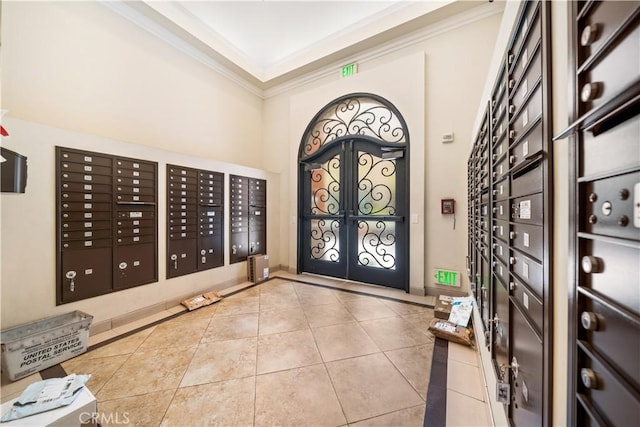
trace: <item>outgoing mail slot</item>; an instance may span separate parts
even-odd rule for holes
[[[63,191],[86,193],[90,193],[94,194],[101,193],[108,193],[110,196],[112,193],[112,186],[107,184],[98,184],[78,182],[63,182],[61,185]]]
[[[60,255],[61,259],[62,276],[58,278],[61,291],[61,302],[66,303],[80,300],[99,295],[105,294],[111,291],[112,281],[112,250],[110,244],[109,247],[88,249],[83,247],[79,250],[63,250]],[[76,272],[72,287],[70,280],[65,276],[69,272]]]
[[[543,305],[541,297],[537,295],[523,283],[517,279],[513,279],[513,295],[520,309],[526,316],[529,319],[539,335],[542,335],[543,327]]]
[[[630,382],[636,388],[640,388],[640,372],[638,355],[637,351],[630,351],[630,349],[640,349],[640,337],[637,326],[630,320],[617,308],[612,308],[595,300],[590,299],[587,295],[582,295],[583,300],[581,305],[582,313],[578,313],[580,317],[578,325],[580,339],[589,342],[593,348]]]
[[[66,162],[81,163],[81,164],[101,166],[111,168],[112,163],[112,159],[110,157],[106,157],[94,154],[93,153],[65,151],[60,151],[60,159]]]
[[[637,219],[640,211],[640,172],[626,174],[602,179],[581,184],[582,188],[582,196],[581,205],[586,212],[583,223],[579,227],[585,231],[591,233],[633,239],[640,239],[640,224]]]
[[[61,171],[65,172],[86,174],[108,176],[110,177],[112,173],[111,167],[107,167],[90,164],[80,163],[75,163],[63,161],[61,163]]]
[[[535,123],[537,118],[542,115],[542,86],[538,86],[531,97],[527,99],[523,105],[514,105],[518,112],[516,117],[511,122],[511,127],[515,133],[515,137],[522,135]]]
[[[63,202],[67,201],[82,202],[86,201],[99,202],[111,202],[111,194],[103,193],[99,193],[87,192],[83,193],[77,192],[71,192],[63,191],[61,197]]]
[[[527,284],[530,289],[538,295],[543,295],[544,279],[543,268],[541,264],[525,255],[521,253],[514,253],[510,262],[513,261],[512,268],[513,273],[522,281]]]
[[[512,310],[512,321],[510,325],[512,329],[512,356],[516,359],[518,366],[517,377],[514,370],[511,374],[512,384],[512,392],[514,399],[511,406],[513,425],[518,426],[539,426],[543,425],[542,421],[543,395],[542,391],[543,353],[542,343],[528,322],[518,308]]]
[[[156,163],[150,163],[137,160],[129,160],[117,158],[116,161],[116,165],[118,169],[126,169],[134,171],[142,171],[149,172],[155,174],[156,167]]]
[[[91,173],[77,173],[69,172],[62,170],[60,176],[60,180],[62,183],[69,182],[74,182],[90,184],[101,184],[112,185],[112,177],[105,175],[98,175]]]
[[[157,281],[156,250],[155,244],[150,243],[146,244],[125,246],[117,246],[114,252],[114,265],[113,272],[115,289],[124,289],[143,284]]]
[[[530,194],[541,192],[543,188],[543,184],[542,163],[536,162],[527,167],[525,172],[521,170],[518,174],[514,174],[511,181],[511,195],[514,197],[524,196]]]
[[[629,426],[636,425],[640,415],[640,400],[629,390],[633,387],[621,382],[626,380],[619,375],[612,374],[605,365],[594,356],[589,355],[584,349],[579,347],[577,372],[578,384],[578,393],[600,416],[608,421],[613,426]],[[625,345],[625,349],[632,348]],[[637,351],[635,354],[637,362]]]
[[[513,246],[517,249],[525,253],[538,260],[542,260],[544,243],[543,240],[543,227],[541,226],[520,224],[512,224],[512,237],[511,241]]]
[[[580,286],[590,289],[604,295],[610,300],[634,313],[640,313],[640,262],[640,250],[636,247],[619,245],[601,240],[593,240],[581,239],[580,245],[584,247],[584,258],[579,260],[581,269]],[[590,268],[591,273],[586,273],[584,267]],[[592,267],[597,264],[597,269]]]
[[[539,225],[543,225],[543,200],[542,193],[537,193],[532,195],[511,200],[512,217],[512,221],[520,223],[525,223]]]

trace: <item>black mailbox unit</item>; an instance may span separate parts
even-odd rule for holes
[[[245,261],[249,255],[260,254],[266,254],[266,180],[234,175],[230,175],[230,263]]]

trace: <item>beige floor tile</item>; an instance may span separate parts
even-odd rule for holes
[[[170,405],[162,422],[162,426],[244,426],[252,426],[254,417],[255,385],[255,377],[238,379],[182,388],[178,389]]]
[[[259,317],[259,335],[266,335],[276,333],[286,332],[310,328],[309,327],[304,313],[301,307],[298,307],[285,309],[267,310],[261,309]]]
[[[157,391],[175,389],[178,385],[188,366],[196,349],[196,345],[191,347],[170,347],[143,352],[139,351],[130,356],[128,360],[122,365],[96,395],[97,401],[102,401],[145,394]]]
[[[119,339],[111,343],[107,344],[85,353],[73,359],[74,361],[79,360],[94,359],[119,355],[130,354],[136,351],[140,346],[149,336],[157,326],[153,326],[133,334]]]
[[[424,424],[425,404],[421,404],[413,407],[397,411],[377,417],[372,418],[355,423],[350,425],[356,427],[391,427],[420,427]]]
[[[100,425],[104,427],[115,426],[155,426],[159,425],[173,397],[175,390],[167,390],[131,397],[111,400],[98,403],[98,409]]]
[[[258,325],[259,313],[248,313],[244,314],[225,316],[214,316],[211,320],[201,340],[202,343],[214,341],[229,340],[235,339],[256,337],[258,332]]]
[[[262,336],[258,338],[257,374],[260,374],[305,366],[321,363],[323,363],[310,330],[307,329],[298,331]]]
[[[260,296],[274,295],[287,296],[295,296],[294,283],[287,281],[270,281],[260,285]]]
[[[423,332],[413,324],[409,322],[401,317],[393,317],[360,322],[361,326],[379,347],[384,351],[425,344],[434,339]]]
[[[310,327],[314,328],[338,324],[343,323],[347,323],[355,321],[355,319],[341,303],[334,303],[336,304],[314,305],[313,306],[307,305],[303,305],[303,309]]]
[[[430,375],[431,364],[433,353],[434,342],[431,341],[424,345],[414,347],[410,347],[386,352],[386,355],[401,373],[409,382],[425,401],[426,399]]]
[[[432,309],[427,309],[422,312],[423,313],[415,314],[402,315],[403,318],[419,327],[423,331],[427,331],[430,323],[434,318],[434,313]]]
[[[400,315],[404,315],[421,314],[426,311],[432,311],[432,309],[425,307],[412,304],[404,302],[397,301],[384,299],[379,299],[383,304],[388,307],[396,313]]]
[[[299,300],[302,305],[313,305],[334,304],[339,302],[332,290],[320,287],[298,283],[293,286],[297,294]]]
[[[254,376],[256,372],[257,344],[257,337],[236,340],[220,341],[199,345],[180,385],[182,387]]]
[[[172,320],[159,324],[140,346],[137,351],[147,351],[151,349],[157,349],[171,347],[179,347],[197,345],[202,337],[209,323],[209,319],[195,319],[189,322]]]
[[[384,354],[378,353],[370,355],[326,363],[326,365],[340,402],[346,415],[347,421],[350,423],[370,418],[422,404],[422,399],[402,376]]]
[[[251,313],[257,313],[259,310],[259,297],[254,296],[235,299],[224,299],[217,303],[217,308],[214,317]]]
[[[480,401],[484,401],[481,378],[480,377],[481,374],[479,368],[465,363],[449,359],[447,365],[447,384],[449,389],[468,396]]]
[[[91,377],[87,383],[87,387],[95,394],[100,391],[103,386],[128,359],[130,355],[127,354],[94,359],[79,360],[73,359],[61,364],[67,374],[91,374]]]
[[[241,291],[235,294],[226,297],[226,299],[238,299],[250,297],[259,297],[260,291],[260,285],[256,286],[254,286]]]
[[[360,326],[357,322],[352,322],[313,329],[312,332],[316,340],[317,345],[322,357],[325,362],[359,356],[379,352],[380,350],[367,334]]]
[[[257,376],[256,382],[255,426],[335,426],[344,425],[346,421],[326,370],[322,364]]]
[[[287,309],[292,308],[300,308],[301,306],[293,288],[291,288],[291,293],[262,293],[260,296],[260,311],[275,310]]]
[[[448,360],[454,360],[460,362],[469,364],[473,366],[479,366],[479,363],[477,353],[473,348],[453,342],[448,342]]]
[[[362,293],[351,292],[338,290],[333,290],[333,294],[338,300],[342,302],[346,302],[350,301],[351,302],[358,301],[362,302],[379,301],[375,296],[362,294]]]
[[[360,299],[351,299],[343,300],[343,303],[348,311],[359,321],[392,317],[397,316],[395,312],[376,299],[371,298],[366,300]]]
[[[486,427],[491,425],[488,418],[487,407],[485,403],[452,390],[447,390],[446,405],[446,425],[453,427]]]

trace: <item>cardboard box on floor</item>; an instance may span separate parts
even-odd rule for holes
[[[190,311],[206,306],[210,305],[221,300],[222,299],[216,291],[212,291],[206,293],[197,295],[184,300],[180,303],[183,305]]]
[[[436,318],[445,320],[449,319],[451,311],[451,304],[454,298],[450,296],[444,295],[439,295],[436,300],[436,304],[434,310],[434,314]]]

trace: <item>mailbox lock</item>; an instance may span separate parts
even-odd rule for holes
[[[587,83],[582,87],[581,94],[581,100],[584,102],[588,102],[594,100],[600,96],[602,87],[602,83],[598,82],[591,83]]]
[[[604,201],[606,202],[603,202],[601,210],[602,210],[602,212],[605,216],[609,216],[611,214],[612,210],[612,203],[608,201]]]
[[[590,331],[597,331],[599,326],[599,322],[598,317],[595,313],[586,311],[581,313],[581,324],[584,329]]]
[[[589,46],[591,44],[597,39],[599,30],[599,24],[595,23],[586,26],[583,30],[581,34],[580,43],[583,47]]]
[[[582,269],[585,273],[589,274],[594,273],[598,273],[602,272],[604,266],[601,258],[596,257],[592,256],[583,256],[581,262]]]
[[[510,282],[509,287],[511,291],[515,290],[516,286],[515,282]]]
[[[519,365],[515,356],[514,355],[511,361],[511,364],[505,365],[507,364],[501,364],[500,367],[500,373],[502,378],[504,378],[507,369],[511,369],[513,373],[513,379],[517,379],[519,371]]]
[[[118,267],[119,267],[120,270],[125,270],[127,268],[128,264],[125,262],[121,262]]]
[[[597,389],[598,385],[598,380],[596,375],[593,370],[584,367],[581,371],[581,380],[584,386],[589,389]]]
[[[170,260],[173,261],[174,265],[174,269],[178,269],[177,262],[178,257],[177,254],[173,254],[170,256]]]
[[[69,286],[69,290],[72,292],[76,291],[75,290],[75,284],[74,280],[76,277],[78,272],[71,270],[65,274],[65,277],[70,281]]]

